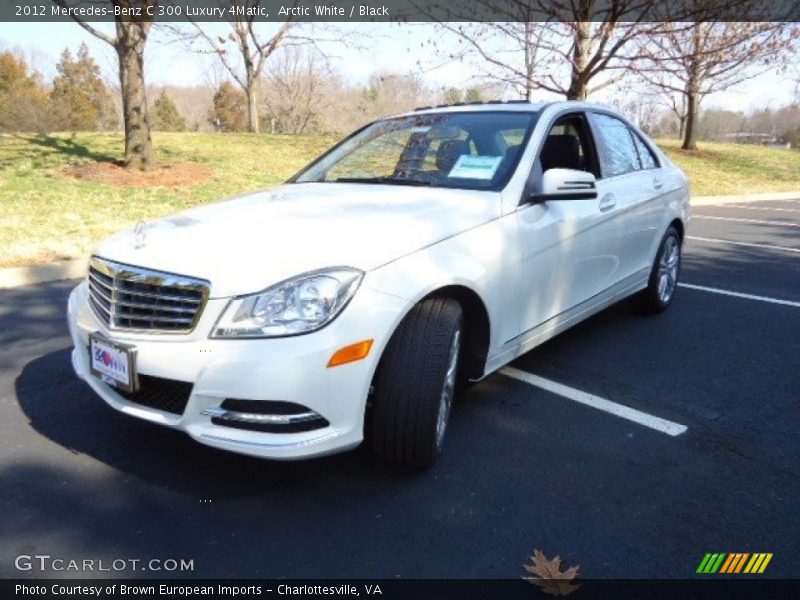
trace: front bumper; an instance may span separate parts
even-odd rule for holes
[[[403,312],[405,303],[402,299],[373,290],[363,284],[341,315],[325,328],[310,334],[292,337],[254,340],[221,340],[207,338],[212,326],[227,303],[227,299],[210,299],[194,331],[185,335],[120,332],[108,329],[96,317],[87,302],[86,284],[82,283],[71,292],[68,305],[68,322],[73,343],[72,362],[75,373],[112,407],[126,414],[185,431],[198,442],[225,450],[271,459],[294,459],[324,455],[353,448],[362,441],[364,412],[370,385],[382,351]],[[111,340],[135,345],[137,349],[137,369],[139,374],[191,383],[191,391],[183,414],[176,414],[135,403],[90,373],[87,336],[98,331]],[[309,431],[278,433],[245,430],[213,423],[212,419],[226,399],[297,403],[317,413],[328,422],[327,426]],[[336,349],[365,339],[375,339],[371,350],[366,359],[328,369],[326,364]]]

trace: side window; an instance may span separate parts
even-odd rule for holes
[[[584,171],[599,175],[596,157],[585,119],[576,115],[570,115],[559,120],[550,130],[544,143],[539,157],[541,164],[542,172],[555,168],[561,168]]]
[[[638,153],[628,126],[622,121],[614,117],[603,114],[593,114],[593,121],[596,127],[599,139],[605,151],[603,155],[603,167],[604,175],[611,177],[625,174],[640,169]]]
[[[658,162],[653,153],[650,149],[635,132],[631,131],[632,136],[637,150],[642,167],[643,170],[660,168]]]

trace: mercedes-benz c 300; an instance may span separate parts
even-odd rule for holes
[[[643,311],[664,311],[674,298],[690,207],[686,177],[641,130],[607,108],[575,102],[549,104],[501,103],[421,109],[374,122],[354,133],[281,186],[196,208],[139,226],[101,242],[91,255],[86,279],[71,293],[68,309],[74,369],[108,405],[127,414],[184,431],[199,442],[222,449],[273,459],[305,458],[351,449],[367,438],[378,456],[415,467],[431,465],[441,451],[458,384],[482,379],[520,355],[602,309],[627,297]]]

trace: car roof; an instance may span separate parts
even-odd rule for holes
[[[425,114],[461,112],[540,112],[547,108],[565,108],[577,110],[585,110],[590,109],[606,111],[616,114],[617,112],[609,107],[578,101],[569,100],[533,103],[523,100],[511,100],[505,101],[493,100],[491,101],[465,103],[443,104],[418,107],[411,111],[392,115],[388,118]]]

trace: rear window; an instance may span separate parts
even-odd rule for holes
[[[632,131],[631,134],[637,149],[642,169],[646,170],[651,169],[655,169],[659,167],[658,161],[652,151],[636,133]]]

